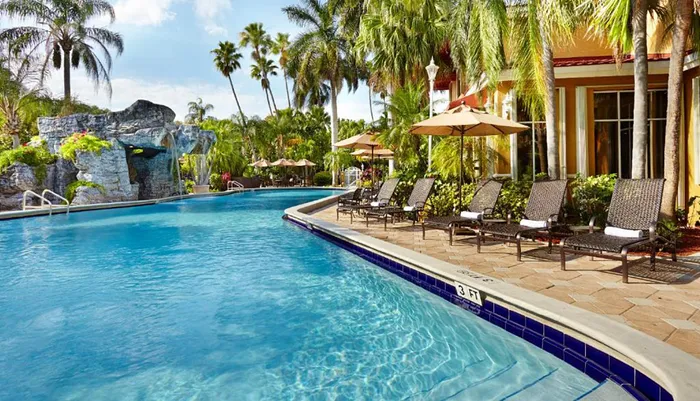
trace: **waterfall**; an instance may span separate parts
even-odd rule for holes
[[[168,136],[170,137],[170,141],[168,141],[168,148],[170,152],[172,162],[171,169],[176,169],[177,173],[178,192],[181,197],[183,195],[182,186],[182,181],[180,168],[178,158],[179,160],[179,153],[177,150],[177,143],[172,132],[168,132]]]

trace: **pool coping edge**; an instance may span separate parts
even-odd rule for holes
[[[602,345],[634,363],[635,369],[655,380],[657,384],[672,394],[674,400],[693,400],[700,390],[696,375],[700,372],[700,360],[679,349],[626,325],[600,315],[520,287],[498,280],[414,251],[314,217],[310,213],[336,203],[339,196],[335,195],[286,209],[285,216],[312,231],[317,230],[354,245],[417,268],[446,282],[458,281],[482,291],[491,300],[521,309],[545,321],[544,324],[568,328],[578,340],[588,344],[592,341]],[[458,273],[454,270],[469,271],[468,275]]]

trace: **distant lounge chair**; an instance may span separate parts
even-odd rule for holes
[[[487,180],[478,187],[466,211],[461,211],[460,215],[456,216],[436,216],[425,219],[422,224],[423,239],[425,239],[426,229],[440,229],[449,232],[449,240],[451,246],[453,243],[453,237],[459,230],[464,229],[475,233],[474,227],[481,227],[493,213],[495,206],[501,191],[503,183],[495,180]]]
[[[664,183],[664,179],[619,179],[616,183],[612,197],[606,222],[606,229],[602,232],[594,232],[595,218],[591,219],[589,223],[589,233],[568,238],[560,242],[561,260],[561,269],[566,270],[566,253],[593,256],[622,261],[622,283],[628,283],[628,252],[633,249],[647,246],[651,248],[651,268],[654,270],[657,248],[667,240],[656,235],[657,222],[661,205]],[[676,259],[675,247],[672,247],[674,260]]]
[[[534,182],[531,191],[528,203],[523,216],[519,223],[510,223],[511,217],[508,213],[508,223],[488,225],[477,230],[477,252],[481,251],[481,243],[488,239],[508,243],[515,243],[517,247],[517,260],[521,262],[521,241],[523,237],[532,237],[539,234],[548,236],[548,249],[551,253],[552,243],[552,231],[562,225],[562,210],[567,188],[567,180],[555,180]]]
[[[432,190],[435,178],[423,178],[417,180],[405,206],[384,206],[367,210],[365,214],[367,227],[368,226],[370,217],[384,221],[384,227],[386,231],[388,218],[392,218],[391,219],[393,225],[395,215],[401,215],[410,214],[414,217],[413,222],[416,223],[418,214],[423,210]]]
[[[337,220],[340,214],[349,214],[351,223],[352,225],[354,214],[376,208],[384,207],[388,206],[393,198],[396,188],[399,182],[399,178],[393,178],[385,181],[382,185],[375,199],[366,204],[358,204],[338,205],[337,210]]]
[[[352,193],[344,194],[338,198],[338,207],[342,206],[355,205],[359,205],[363,198],[363,188],[358,188]]]

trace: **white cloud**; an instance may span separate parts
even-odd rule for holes
[[[117,21],[121,24],[144,26],[149,25],[159,25],[166,21],[175,19],[176,14],[170,10],[174,0],[118,0],[114,5]]]
[[[156,82],[132,78],[112,78],[113,96],[111,100],[103,90],[96,92],[94,86],[82,72],[73,74],[72,81],[72,92],[80,101],[112,110],[121,110],[133,104],[136,100],[143,99],[168,106],[175,111],[178,120],[183,120],[187,112],[187,103],[201,97],[204,102],[212,104],[215,108],[212,115],[218,118],[227,118],[238,111],[228,85],[214,85],[203,82],[197,82],[172,84],[167,82]],[[239,99],[244,112],[248,115],[256,115],[264,116],[268,114],[267,107],[264,97],[238,93]],[[55,96],[61,96],[63,92],[62,74],[53,74],[47,85]]]
[[[205,31],[212,36],[227,36],[229,31],[217,22],[225,12],[232,10],[232,5],[230,0],[192,0],[194,1],[193,5],[196,15],[202,24]]]
[[[207,33],[213,36],[227,36],[229,31],[225,28],[215,23],[208,23],[210,24],[205,24],[204,28]]]

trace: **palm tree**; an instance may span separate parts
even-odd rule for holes
[[[674,6],[675,15],[672,27],[672,46],[668,82],[668,94],[666,131],[665,136],[664,173],[665,182],[661,210],[661,214],[668,219],[674,215],[678,190],[680,162],[679,149],[680,130],[681,124],[683,69],[686,47],[693,17],[693,0],[676,0]],[[700,12],[700,2],[695,2],[696,12]],[[700,45],[695,40],[693,43],[696,48]],[[700,33],[695,31],[693,37]],[[698,29],[697,24],[692,28]]]
[[[338,115],[337,96],[343,85],[343,81],[353,90],[357,88],[358,82],[354,58],[351,53],[351,47],[345,36],[341,34],[339,25],[338,6],[333,0],[322,3],[318,0],[302,0],[302,5],[285,7],[283,10],[291,21],[302,27],[307,29],[298,36],[290,48],[290,63],[297,73],[296,78],[301,88],[309,88],[327,82],[330,88],[331,118],[331,137],[332,145],[338,141]]]
[[[22,123],[21,112],[36,96],[41,95],[42,89],[39,84],[40,80],[40,76],[36,64],[36,59],[32,57],[23,57],[12,55],[8,59],[4,60],[0,64],[0,112],[4,117],[2,125],[0,128],[0,134],[8,136],[12,139],[12,147],[17,149],[20,145],[20,132]]]
[[[0,32],[0,41],[9,42],[15,51],[33,53],[45,48],[46,52],[41,71],[42,79],[47,75],[48,66],[51,62],[54,68],[59,69],[63,68],[64,88],[64,98],[67,103],[71,101],[71,68],[77,68],[82,64],[89,78],[97,85],[103,84],[110,96],[112,92],[110,76],[112,65],[112,56],[109,49],[113,48],[119,56],[123,53],[124,45],[121,35],[106,29],[86,26],[88,20],[105,15],[109,15],[111,23],[116,19],[112,5],[107,0],[6,0],[0,4],[0,12],[10,17],[34,20],[35,25],[10,28]],[[100,50],[104,61],[100,59],[95,48]]]
[[[254,61],[254,63],[251,67],[251,77],[261,82],[261,86],[265,92],[268,105],[271,115],[274,114],[272,108],[273,105],[276,113],[277,109],[274,98],[270,89],[270,82],[268,76],[276,76],[277,74],[276,70],[277,68],[273,61],[268,59],[264,55]],[[272,107],[270,103],[270,98],[272,102]]]
[[[273,54],[279,55],[278,63],[283,72],[284,79],[286,92],[288,103],[288,107],[291,108],[291,100],[289,92],[287,78],[288,78],[287,69],[287,64],[289,57],[288,51],[290,43],[289,40],[289,34],[282,33],[278,33],[276,38],[273,43],[271,49]]]
[[[219,42],[219,47],[210,52],[215,55],[214,60],[215,65],[218,71],[222,73],[229,81],[233,94],[236,103],[241,117],[244,129],[246,125],[245,116],[241,108],[232,80],[231,75],[233,72],[241,68],[240,59],[243,57],[234,44],[228,41],[223,42]]]
[[[262,23],[250,23],[240,34],[240,45],[244,47],[252,47],[251,57],[255,63],[253,67],[257,64],[260,78],[255,78],[268,83],[263,87],[267,97],[271,98],[276,112],[277,109],[273,94],[269,85],[268,70],[266,67],[268,60],[262,61],[269,52],[272,41],[269,35],[264,29]]]
[[[423,77],[425,73],[423,69],[426,63],[437,54],[441,46],[445,45],[446,21],[450,8],[451,2],[446,0],[377,0],[366,3],[367,12],[362,16],[355,49],[361,57],[371,53],[373,67],[386,73],[391,79],[392,83],[399,87],[410,80],[414,81]]]
[[[508,8],[511,14],[509,32],[511,40],[510,46],[513,50],[512,60],[514,72],[515,90],[524,101],[526,106],[534,117],[545,116],[547,145],[546,151],[547,159],[546,165],[548,176],[553,179],[558,179],[561,173],[559,151],[559,134],[556,122],[555,81],[552,46],[557,42],[570,41],[577,26],[576,0],[563,0],[543,2],[536,0],[521,2],[513,1]],[[539,152],[543,156],[545,152]]]
[[[186,116],[187,121],[193,124],[199,124],[203,123],[207,114],[214,110],[214,106],[210,104],[203,104],[202,98],[198,98],[197,101],[188,103],[188,113]]]
[[[648,77],[647,32],[647,15],[663,15],[665,11],[661,4],[661,0],[586,0],[584,6],[592,12],[591,26],[600,37],[605,37],[614,47],[614,54],[619,64],[625,54],[632,50],[634,57],[634,98],[633,121],[632,174],[632,178],[643,178],[645,174],[647,161],[648,133],[647,129]]]

